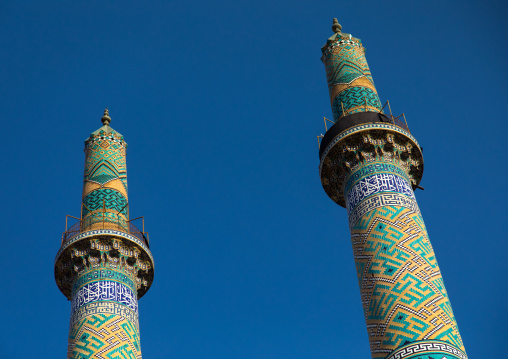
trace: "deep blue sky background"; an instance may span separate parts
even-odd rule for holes
[[[144,215],[156,264],[154,285],[140,303],[142,349],[145,358],[370,358],[370,353],[356,276],[345,210],[331,202],[322,189],[319,181],[317,134],[324,133],[323,116],[332,118],[320,48],[331,34],[331,18],[338,17],[344,31],[362,39],[381,100],[390,100],[394,113],[405,112],[411,131],[424,148],[425,172],[421,185],[426,189],[416,193],[443,275],[469,358],[498,358],[506,356],[507,288],[506,182],[507,86],[507,4],[502,1],[188,1],[175,2],[97,1],[0,1],[0,112],[3,138],[0,142],[2,248],[0,258],[4,270],[0,303],[2,358],[65,358],[70,305],[54,284],[53,261],[59,247],[66,214],[79,216],[84,158],[82,141],[99,126],[104,107],[109,106],[113,127],[124,135],[129,145],[128,166],[131,216]]]

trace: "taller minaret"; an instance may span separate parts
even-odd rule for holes
[[[129,219],[129,205],[127,193],[126,158],[126,143],[122,135],[110,127],[111,120],[107,108],[102,119],[103,126],[91,134],[85,142],[85,162],[84,179],[80,218],[76,218],[77,222],[63,233],[61,247],[55,259],[55,279],[60,290],[71,302],[71,313],[67,359],[141,358],[138,313],[138,301],[150,288],[154,275],[154,262],[149,246],[148,235],[144,230],[144,223],[139,230]]]
[[[413,191],[418,188],[423,172],[422,149],[410,132],[405,121],[384,114],[365,56],[365,51],[360,40],[344,32],[335,18],[332,27],[334,34],[322,48],[322,60],[325,65],[332,109],[335,124],[328,130],[322,139],[319,151],[320,160],[319,173],[324,190],[332,200],[347,210],[357,274],[371,350],[372,358],[401,359],[445,359],[467,358],[438,265]]]

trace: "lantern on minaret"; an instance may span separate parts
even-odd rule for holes
[[[144,219],[129,220],[129,208],[127,190],[126,155],[127,144],[122,135],[110,127],[111,120],[107,108],[102,119],[103,126],[91,134],[85,142],[85,166],[80,218],[73,217],[76,223],[68,228],[66,219],[66,230],[63,234],[61,245],[55,260],[55,279],[60,290],[71,302],[71,314],[67,358],[77,359],[92,358],[141,358],[138,312],[138,301],[148,290],[153,282],[154,272],[154,262],[149,246],[148,234],[144,230]]]
[[[322,61],[325,65],[334,123],[322,137],[319,150],[319,173],[324,190],[333,201],[347,210],[356,269],[372,356],[374,358],[403,359],[467,359],[458,328],[435,256],[414,193],[419,186],[423,173],[423,159],[421,147],[410,132],[405,119],[384,113],[365,55],[361,40],[343,32],[338,20],[334,19],[332,29],[334,33],[322,48]]]

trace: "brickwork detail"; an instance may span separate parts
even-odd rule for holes
[[[413,191],[418,188],[423,174],[423,151],[406,125],[380,115],[351,116],[348,121],[340,122],[344,116],[358,112],[381,112],[381,104],[365,56],[365,51],[360,40],[344,32],[335,18],[332,29],[335,33],[322,48],[322,60],[325,66],[333,115],[336,123],[333,138],[324,137],[326,148],[321,148],[319,172],[323,189],[333,201],[347,209],[356,268],[373,359],[467,359],[457,325],[436,259]]]
[[[326,45],[322,49],[323,54],[322,60],[325,65],[332,109],[334,120],[337,121],[346,115],[358,112],[379,112],[382,108],[367,61],[365,57],[365,52],[360,39],[355,38],[348,34],[341,33],[337,33],[328,40]]]
[[[97,314],[85,318],[70,328],[68,353],[67,358],[72,359],[137,359],[141,358],[141,350],[138,327],[123,317],[112,314]]]
[[[126,223],[128,219],[127,178],[126,161],[126,144],[122,136],[109,126],[104,126],[91,134],[85,143],[85,152],[86,156],[85,163],[82,207],[83,229],[112,228],[128,231]]]
[[[366,210],[358,220],[351,221],[351,235],[358,278],[373,358],[382,358],[401,346],[424,339],[432,339],[442,341],[454,348],[464,351],[463,345],[438,265],[422,218],[417,208],[415,197],[404,192],[399,189],[397,195],[405,198],[406,206],[390,205],[386,202],[377,207]],[[373,189],[361,188],[371,194],[358,202],[353,211],[365,202],[372,203],[373,198],[379,198],[378,203],[383,202],[386,194],[380,186]],[[356,185],[351,187],[350,195],[354,188],[362,183],[361,179]]]
[[[138,306],[136,293],[129,287],[135,283],[132,277],[133,273],[117,267],[117,269],[109,269],[101,268],[82,271],[73,285],[68,353],[68,358],[76,359],[89,358],[130,358],[134,359],[141,358],[141,351],[139,337]]]

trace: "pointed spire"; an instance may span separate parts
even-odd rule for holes
[[[109,126],[110,122],[111,122],[111,118],[109,116],[109,112],[107,106],[105,110],[104,109],[104,114],[101,120],[104,126]]]
[[[337,18],[334,18],[333,20],[332,31],[335,33],[340,33],[342,28],[342,27],[338,22]]]

